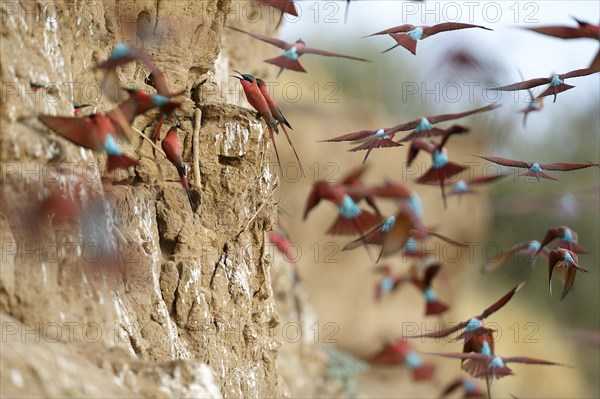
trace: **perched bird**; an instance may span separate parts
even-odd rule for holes
[[[498,157],[494,157],[475,155],[478,157],[483,159],[503,166],[528,169],[528,171],[520,175],[523,176],[530,176],[535,177],[539,182],[540,178],[554,180],[559,180],[544,173],[544,170],[559,171],[569,171],[587,168],[594,166],[599,166],[599,164],[589,163],[556,163],[542,164],[535,162],[527,162]]]
[[[583,254],[590,253],[585,249],[578,245],[578,235],[575,231],[570,228],[566,226],[559,226],[548,229],[545,236],[540,245],[538,252],[542,250],[548,244],[558,238],[558,243],[557,247],[566,249],[572,252],[579,254]]]
[[[422,278],[418,276],[417,268],[412,266],[411,273],[412,278],[411,281],[416,287],[423,292],[426,302],[425,316],[436,315],[442,314],[449,309],[448,305],[438,300],[437,295],[433,288],[431,287],[432,281],[439,271],[442,265],[438,263],[433,263],[425,268]]]
[[[557,95],[562,92],[569,90],[576,87],[565,83],[563,81],[570,78],[587,76],[596,73],[598,73],[600,68],[589,68],[578,69],[562,74],[555,74],[546,78],[537,78],[489,89],[491,90],[502,91],[511,91],[526,90],[543,85],[549,84],[549,87],[538,96],[538,98],[553,95],[554,99],[553,102],[556,102]]]
[[[284,14],[289,14],[296,17],[298,16],[298,12],[297,12],[295,3],[291,0],[255,0],[259,3],[281,10],[281,14],[280,18],[276,26],[276,30],[278,28],[283,20]]]
[[[418,40],[423,40],[438,33],[469,28],[478,28],[491,31],[492,29],[483,26],[464,23],[448,22],[430,26],[416,26],[409,24],[394,27],[372,34],[366,37],[386,34],[392,37],[397,43],[396,45],[384,51],[384,53],[393,49],[399,46],[403,47],[409,51],[414,55],[416,55],[416,48]]]
[[[549,252],[549,281],[550,293],[552,296],[552,290],[551,281],[554,269],[558,268],[563,269],[563,273],[565,273],[565,281],[561,297],[561,300],[565,298],[572,288],[575,280],[576,272],[579,271],[587,273],[587,270],[578,264],[578,258],[575,253],[563,248],[559,248]]]
[[[269,109],[275,120],[279,123],[293,151],[298,163],[302,177],[306,175],[305,174],[300,160],[295,148],[292,143],[287,131],[286,126],[292,129],[291,125],[290,125],[270,94],[266,85],[264,81],[260,78],[256,78],[256,81],[259,88],[268,105]]]
[[[546,26],[524,27],[523,28],[531,31],[550,36],[563,39],[571,39],[588,38],[598,40],[600,39],[599,25],[595,25],[578,19],[574,17],[572,17],[577,24],[577,27],[561,26]]]
[[[278,123],[272,114],[268,103],[261,91],[256,80],[252,75],[246,74],[237,71],[233,71],[241,75],[239,76],[230,75],[235,78],[237,78],[240,82],[244,91],[245,96],[247,100],[265,122],[269,130],[271,142],[272,142],[278,163],[281,175],[283,176],[283,171],[277,149],[273,132],[278,133]]]
[[[445,188],[445,181],[457,175],[468,167],[449,161],[448,154],[445,144],[454,132],[448,132],[443,137],[441,141],[437,144],[428,142],[423,139],[414,139],[411,143],[409,150],[407,164],[411,165],[421,149],[432,155],[432,165],[416,182],[420,184],[440,183],[439,184],[445,209],[447,206],[447,198]]]
[[[305,42],[300,39],[293,43],[291,43],[275,38],[263,35],[253,33],[229,26],[227,26],[231,29],[251,36],[257,39],[285,50],[281,56],[271,59],[265,60],[265,62],[278,66],[280,69],[277,78],[285,68],[299,72],[307,72],[298,61],[298,58],[305,54],[313,54],[331,57],[345,58],[358,61],[371,62],[365,59],[336,53],[326,51],[308,47],[306,47]]]
[[[382,278],[377,283],[375,287],[375,297],[374,295],[375,302],[380,302],[383,295],[392,293],[399,288],[402,283],[410,281],[410,277],[404,274],[399,274],[395,275],[389,265],[379,265],[373,270],[376,272],[382,274]]]
[[[192,211],[194,211],[194,207],[190,192],[190,186],[187,177],[187,169],[183,159],[181,148],[179,144],[178,131],[178,126],[173,126],[168,131],[165,137],[161,142],[161,146],[167,157],[167,158],[176,168],[182,185],[185,190],[189,200]]]
[[[412,121],[399,124],[389,128],[383,128],[376,130],[364,130],[346,134],[322,141],[320,142],[332,142],[366,140],[375,140],[387,136],[391,140],[396,132],[414,130],[411,134],[402,139],[401,141],[407,141],[414,138],[424,137],[428,137],[444,135],[446,131],[442,129],[438,129],[433,126],[438,123],[459,119],[475,114],[490,111],[500,106],[494,104],[460,113],[448,114],[420,117]],[[376,142],[373,142],[373,148],[377,148]],[[389,143],[384,143],[380,146],[388,146]]]
[[[541,246],[540,242],[536,240],[532,240],[526,242],[518,243],[504,251],[494,258],[488,259],[486,263],[482,266],[481,271],[483,273],[488,273],[498,268],[504,264],[513,257],[515,261],[518,261],[524,259],[531,268],[534,266]]]
[[[127,168],[137,164],[138,160],[132,158],[126,155],[118,145],[116,141],[117,135],[120,131],[116,120],[115,111],[105,114],[94,114],[88,117],[81,118],[73,117],[65,117],[46,115],[39,115],[38,117],[41,122],[48,127],[79,146],[96,151],[104,151],[108,155],[107,164],[107,170],[110,171],[117,168]]]
[[[401,365],[405,364],[412,372],[413,381],[423,381],[431,379],[435,371],[435,365],[424,361],[418,353],[414,350],[412,346],[402,338],[393,342],[386,345],[377,353],[366,360],[371,364],[390,366]]]
[[[465,345],[475,337],[493,333],[493,330],[484,327],[484,320],[507,304],[517,291],[521,289],[524,283],[521,283],[513,288],[497,301],[486,309],[481,314],[476,315],[465,321],[456,324],[452,323],[452,326],[444,328],[436,332],[406,337],[409,338],[419,338],[423,337],[434,338],[441,338],[446,337],[458,331],[463,330],[456,338],[457,340],[464,339],[465,341]],[[493,353],[493,345],[491,349]]]
[[[479,370],[473,374],[475,378],[483,378],[487,380],[499,379],[506,376],[514,374],[510,368],[505,365],[508,363],[519,363],[545,365],[557,365],[562,366],[562,364],[545,360],[527,357],[516,357],[490,356],[479,353],[429,353],[438,356],[467,360],[477,360],[481,366]]]
[[[439,396],[441,398],[446,397],[456,390],[461,388],[464,392],[462,398],[483,399],[487,397],[485,392],[480,389],[473,380],[467,378],[459,377],[454,380],[447,385]]]
[[[338,216],[332,226],[328,229],[327,233],[334,235],[345,235],[362,234],[375,224],[379,222],[379,217],[368,211],[364,210],[354,202],[343,185],[330,183],[323,181],[317,181],[313,186],[308,198],[304,214],[304,219],[306,219],[310,211],[323,199],[331,202],[338,206]]]

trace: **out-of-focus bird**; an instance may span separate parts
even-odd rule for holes
[[[263,35],[252,33],[235,27],[227,26],[231,29],[248,35],[262,41],[283,49],[284,53],[280,56],[270,59],[264,61],[277,66],[280,68],[277,78],[285,68],[299,72],[307,72],[301,65],[298,60],[303,54],[313,54],[332,57],[344,58],[359,61],[370,62],[370,61],[362,58],[345,55],[317,49],[315,48],[306,47],[305,43],[302,39],[298,39],[295,43],[291,43],[275,38]]]
[[[448,154],[445,144],[454,132],[448,132],[443,137],[441,141],[437,144],[425,141],[424,139],[414,139],[411,143],[409,150],[407,164],[411,165],[421,149],[432,155],[432,165],[423,175],[416,180],[417,183],[424,184],[439,183],[441,191],[444,207],[447,208],[447,198],[445,188],[445,181],[457,175],[468,168],[468,167],[449,161]]]
[[[470,187],[474,186],[491,183],[495,182],[508,175],[506,174],[500,174],[496,175],[475,177],[467,180],[466,181],[461,179],[455,182],[445,182],[445,185],[451,185],[451,190],[447,193],[449,197],[455,195],[461,197],[466,194],[475,194],[478,192]],[[435,182],[430,184],[436,184]]]
[[[96,114],[83,118],[42,115],[38,117],[43,124],[79,146],[97,151],[103,151],[108,155],[107,164],[107,170],[110,171],[116,168],[127,168],[137,164],[138,160],[132,158],[126,155],[118,145],[116,141],[119,131],[113,112],[106,114]]]
[[[549,281],[550,293],[552,296],[552,288],[551,281],[554,269],[563,269],[563,273],[565,274],[565,280],[561,296],[561,300],[565,298],[572,288],[574,284],[576,273],[578,271],[587,273],[587,270],[578,264],[578,258],[575,253],[563,248],[559,248],[549,252]]]
[[[378,185],[366,187],[365,191],[370,195],[375,197],[393,200],[397,205],[406,204],[413,213],[419,218],[423,218],[423,212],[422,201],[417,193],[405,184],[386,179],[383,185]]]
[[[478,157],[502,166],[528,169],[527,171],[521,174],[521,176],[535,177],[539,182],[540,178],[554,180],[559,180],[552,177],[545,173],[544,170],[559,171],[569,171],[587,168],[600,165],[596,163],[555,163],[543,164],[535,162],[527,162],[498,157],[485,156],[475,155]]]
[[[384,294],[390,294],[400,287],[401,284],[410,281],[410,276],[403,274],[394,274],[390,265],[378,265],[374,270],[377,273],[383,274],[382,275],[381,279],[376,283],[375,288],[375,293],[374,298],[375,302],[380,302]]]
[[[386,345],[377,353],[373,356],[365,360],[371,364],[388,366],[405,365],[411,370],[414,381],[424,381],[432,378],[435,371],[435,366],[431,363],[425,362],[418,353],[414,350],[412,346],[401,337],[395,341]]]
[[[526,126],[526,121],[529,113],[533,112],[537,112],[542,110],[544,105],[543,103],[544,97],[538,97],[536,98],[531,89],[527,89],[529,97],[529,99],[526,107],[518,111],[523,114],[523,120],[522,124],[524,129]],[[522,80],[524,81],[523,73],[519,70],[519,74]]]
[[[298,14],[294,1],[290,0],[255,0],[259,3],[281,10],[281,14],[280,18],[276,26],[276,30],[279,27],[286,13],[293,16],[298,16]]]
[[[564,39],[571,39],[588,38],[598,40],[600,39],[599,25],[592,24],[573,17],[572,18],[577,23],[577,27],[561,26],[545,26],[523,27],[525,29],[552,37]]]
[[[489,89],[491,90],[502,91],[509,91],[528,90],[535,87],[548,84],[550,86],[538,96],[538,98],[553,95],[554,99],[553,102],[556,102],[557,95],[562,92],[569,90],[575,86],[564,83],[564,80],[571,78],[587,76],[599,72],[599,68],[591,68],[578,69],[562,74],[553,74],[552,76],[545,78],[536,78],[508,85]]]
[[[303,219],[306,219],[310,211],[323,199],[331,202],[338,207],[338,216],[332,226],[328,229],[327,233],[334,235],[352,235],[357,234],[361,235],[375,224],[379,222],[379,217],[370,212],[363,209],[352,199],[343,185],[330,183],[323,181],[319,181],[314,184],[308,197]]]
[[[557,247],[566,249],[575,253],[582,254],[590,253],[585,249],[578,245],[578,234],[572,229],[567,226],[559,226],[548,229],[545,236],[540,245],[539,251],[547,245],[556,239],[558,239],[558,243]]]
[[[299,253],[295,252],[296,247],[294,242],[291,239],[287,230],[281,220],[281,216],[279,216],[276,229],[268,233],[268,241],[273,244],[281,254],[283,254],[285,258],[292,266],[293,279],[294,283],[298,283],[300,280],[298,272],[298,266],[296,261]]]
[[[545,365],[554,365],[563,366],[562,364],[541,359],[517,356],[516,357],[490,356],[479,353],[429,353],[433,355],[464,360],[476,360],[481,366],[473,375],[474,377],[488,380],[499,379],[506,376],[514,374],[510,368],[505,365],[508,363],[519,363]]]
[[[420,277],[417,268],[413,266],[411,269],[411,282],[420,290],[421,290],[425,298],[426,303],[425,312],[425,316],[439,315],[445,312],[449,309],[448,305],[439,300],[435,291],[432,287],[432,281],[439,271],[442,265],[438,263],[433,263],[433,264],[426,266],[423,272],[423,276]]]
[[[82,109],[90,106],[90,104],[82,104],[75,102],[73,104],[73,110],[75,115],[77,115]]]
[[[271,142],[272,142],[278,163],[281,175],[283,176],[283,171],[280,160],[275,141],[274,133],[272,132],[278,133],[278,123],[271,112],[268,104],[260,89],[256,80],[252,75],[246,74],[237,71],[233,71],[241,75],[239,76],[230,75],[239,80],[243,88],[247,100],[250,104],[253,107],[266,123],[269,130]]]
[[[168,160],[176,167],[181,183],[186,192],[186,194],[189,200],[192,211],[194,211],[194,207],[190,192],[190,186],[187,177],[187,169],[183,159],[181,148],[179,144],[178,131],[178,126],[172,126],[161,143],[161,146],[166,155]]]
[[[367,203],[375,212],[378,216],[382,215],[375,201],[374,196],[366,187],[362,180],[362,176],[367,168],[362,166],[346,174],[340,182],[346,189],[353,200],[358,203],[364,199]]]
[[[447,385],[441,393],[439,397],[444,398],[446,397],[456,390],[461,389],[465,392],[461,398],[482,399],[486,398],[486,393],[478,387],[474,381],[470,379],[462,377],[458,377]]]
[[[409,24],[402,25],[394,27],[372,34],[367,37],[378,35],[390,35],[397,43],[396,45],[384,51],[384,53],[393,49],[399,46],[403,47],[409,51],[414,55],[416,55],[417,42],[439,33],[456,30],[471,28],[478,28],[491,31],[492,29],[483,26],[464,23],[451,22],[428,26],[416,26]]]
[[[540,242],[536,240],[532,240],[526,242],[518,243],[504,251],[494,258],[488,259],[481,269],[481,273],[488,273],[500,267],[512,258],[517,262],[524,259],[532,269],[535,265],[541,246]]]
[[[383,128],[376,130],[364,130],[350,133],[324,140],[320,142],[339,142],[343,141],[374,140],[372,149],[380,147],[390,146],[389,143],[377,143],[377,141],[383,141],[385,137],[391,141],[396,132],[413,130],[413,132],[399,141],[407,141],[414,138],[439,136],[445,134],[447,130],[435,128],[434,125],[438,123],[459,119],[472,115],[489,111],[499,107],[499,105],[492,104],[487,106],[460,113],[437,115],[421,117],[409,122],[403,123],[387,128]]]
[[[272,97],[269,92],[265,82],[259,78],[255,78],[258,86],[268,105],[272,115],[281,127],[293,151],[298,163],[300,171],[302,176],[306,176],[305,175],[301,162],[294,146],[291,140],[287,131],[286,126],[292,129],[290,124],[285,117],[280,109],[277,105]]]

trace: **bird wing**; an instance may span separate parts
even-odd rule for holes
[[[366,169],[366,166],[362,166],[357,168],[352,171],[343,177],[342,181],[341,182],[342,185],[349,185],[355,183],[362,183],[360,180],[361,176],[362,176]]]
[[[412,229],[415,225],[414,220],[416,216],[406,207],[402,207],[402,211],[396,215],[396,220],[393,227],[383,238],[381,256],[387,256],[402,250],[404,247]]]
[[[541,164],[540,167],[547,170],[560,171],[568,171],[586,168],[594,166],[598,166],[600,164],[586,163],[551,163],[549,164]]]
[[[446,23],[442,23],[429,27],[423,29],[424,33],[427,37],[443,32],[463,29],[472,28],[479,28],[491,31],[492,29],[483,26],[464,23],[450,22]]]
[[[523,29],[525,29],[542,34],[559,38],[566,39],[572,39],[581,37],[581,32],[580,28],[569,27],[563,26],[542,26],[540,27],[527,27]]]
[[[374,130],[363,130],[359,131],[346,134],[329,139],[320,141],[323,142],[333,142],[350,141],[354,141],[362,139],[367,138],[374,135],[378,131]]]
[[[575,276],[576,278],[577,269],[572,267],[569,267],[566,272],[566,276],[563,288],[563,291],[561,295],[561,300],[565,298],[566,296],[571,290],[574,284]]]
[[[435,263],[428,266],[425,271],[423,279],[423,283],[424,287],[428,287],[430,286],[433,279],[439,271],[441,267],[441,263]]]
[[[49,128],[53,130],[77,145],[94,150],[99,150],[103,147],[98,138],[98,130],[96,126],[89,117],[81,118],[65,117],[46,115],[39,115],[40,121]]]
[[[443,134],[443,136],[439,144],[439,147],[444,147],[446,143],[452,135],[469,133],[468,132],[471,130],[467,128],[460,125],[451,125]]]
[[[502,86],[496,88],[492,88],[489,90],[508,91],[514,91],[534,88],[545,84],[549,84],[553,78],[549,78],[537,78],[515,83],[513,84]]]
[[[515,160],[511,160],[506,158],[499,157],[483,156],[475,155],[478,157],[497,164],[508,167],[527,168],[530,166],[527,162]]]
[[[489,356],[479,353],[472,352],[468,353],[429,353],[425,352],[424,354],[428,354],[433,355],[445,357],[452,358],[468,360],[468,359],[477,360],[489,360],[490,358]]]
[[[332,57],[336,57],[349,59],[354,60],[367,62],[371,62],[372,61],[366,59],[337,53],[327,51],[308,47],[305,47],[298,50],[298,54],[313,54]]]
[[[438,397],[443,398],[447,396],[458,388],[463,384],[463,382],[462,378],[457,378],[448,384],[440,394]]]
[[[407,338],[424,338],[422,337],[431,338],[442,338],[450,335],[457,331],[462,329],[466,327],[469,321],[465,321],[460,323],[459,323],[450,327],[447,327],[435,332],[413,336],[407,336]]]
[[[521,356],[516,356],[512,357],[502,357],[503,361],[506,363],[512,362],[513,363],[525,363],[529,364],[548,365],[556,365],[563,366],[563,364],[558,363],[541,359],[534,358]]]
[[[459,247],[468,247],[468,245],[466,244],[460,243],[448,237],[436,232],[431,229],[427,229],[427,233],[432,236],[436,237],[441,240],[449,244]]]
[[[496,302],[486,309],[484,311],[479,317],[480,319],[484,319],[488,317],[492,314],[501,309],[513,296],[525,283],[523,282],[516,286],[508,292]]]
[[[411,145],[409,149],[408,162],[410,165],[420,150],[426,151],[432,155],[436,148],[434,144],[419,138],[418,138],[411,141]]]
[[[545,247],[545,246],[556,238],[563,236],[558,227],[554,228],[548,229],[546,234],[540,245],[540,250]]]
[[[598,72],[597,68],[582,68],[584,69],[579,69],[575,70],[562,74],[558,75],[560,79],[566,79],[570,78],[577,77],[587,76]]]
[[[502,253],[498,256],[488,260],[482,267],[481,270],[482,273],[487,273],[495,270],[503,264],[510,258],[514,255],[517,250],[517,246],[513,246]]]
[[[367,36],[365,37],[371,37],[371,36],[388,34],[395,33],[404,33],[412,30],[416,28],[416,26],[409,24],[405,24],[403,25],[397,26],[384,30],[377,32]]]
[[[434,116],[426,116],[427,119],[430,123],[434,124],[446,121],[458,119],[474,114],[486,112],[495,109],[501,105],[494,104],[493,104],[479,108],[463,112],[462,113],[446,114]]]
[[[507,174],[500,174],[498,175],[488,176],[484,176],[476,177],[468,181],[467,185],[473,185],[484,184],[494,182],[498,180],[507,176],[509,175]]]
[[[236,31],[246,34],[259,40],[270,44],[285,50],[291,47],[294,44],[279,39],[264,35],[253,33],[237,28],[230,26],[226,26],[229,28]]]

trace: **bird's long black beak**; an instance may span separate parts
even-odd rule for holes
[[[234,72],[240,75],[241,76],[229,75],[232,77],[236,78],[240,80],[241,80],[245,79],[243,78],[243,74],[240,72],[236,70],[233,70],[233,72]]]

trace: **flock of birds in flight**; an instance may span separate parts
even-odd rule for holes
[[[363,184],[363,166],[336,183],[318,180],[310,190],[303,219],[323,200],[334,204],[339,211],[327,234],[358,236],[343,249],[379,247],[378,260],[398,254],[423,261],[420,267],[414,266],[406,273],[395,274],[389,265],[377,265],[373,271],[382,277],[375,287],[375,301],[380,301],[406,283],[410,283],[422,293],[425,303],[425,316],[442,315],[450,306],[440,300],[432,286],[442,264],[427,262],[430,251],[423,250],[419,243],[433,237],[457,246],[464,245],[424,226],[421,201],[418,194],[406,184],[390,181],[375,185]],[[161,128],[165,119],[171,116],[177,120],[161,141],[162,153],[176,169],[194,211],[194,204],[178,137],[179,121],[176,111],[182,104],[174,99],[183,92],[171,92],[165,77],[145,51],[130,44],[121,43],[115,46],[107,59],[92,68],[104,71],[103,87],[108,97],[116,101],[117,97],[107,89],[117,76],[117,68],[131,62],[139,62],[151,71],[147,82],[157,90],[154,94],[131,88],[124,88],[129,97],[111,111],[82,117],[39,115],[39,120],[49,128],[80,147],[107,154],[106,170],[134,167],[139,161],[123,152],[117,143],[120,138],[130,142],[135,132],[158,150],[156,144],[161,138]],[[507,175],[483,176],[455,182],[450,180],[468,168],[450,160],[446,145],[451,136],[469,133],[469,128],[456,124],[444,129],[434,125],[495,110],[495,104],[459,113],[419,117],[392,127],[358,131],[323,140],[327,142],[350,142],[355,145],[349,151],[366,151],[363,164],[373,150],[409,145],[407,163],[411,164],[422,150],[431,156],[431,166],[415,183],[440,185],[444,207],[448,195],[460,196],[475,192],[472,187],[497,181]],[[406,338],[440,338],[459,333],[453,340],[463,342],[463,352],[435,354],[461,360],[461,368],[473,377],[486,380],[488,398],[492,380],[513,374],[507,363],[554,365],[559,363],[534,358],[497,355],[494,350],[494,330],[485,327],[484,321],[507,304],[524,283],[520,283],[481,313],[453,326],[432,333],[402,338],[388,344],[368,361],[374,364],[404,364],[411,369],[415,380],[429,380],[433,375],[435,367],[422,359]],[[588,272],[579,263],[578,254],[589,253],[578,244],[578,233],[566,226],[549,228],[542,241],[533,240],[516,244],[485,264],[481,272],[491,272],[510,260],[525,259],[533,268],[539,255],[548,258],[550,291],[553,273],[559,274],[563,285],[561,300],[572,290],[577,272]],[[292,127],[270,94],[266,82],[251,75],[235,71],[248,102],[266,124],[280,166],[275,139],[280,127],[293,149],[287,128]],[[574,88],[563,80],[600,72],[598,54],[589,67],[545,78],[532,79],[492,89],[501,91],[529,90],[531,98],[528,107],[521,111],[524,115],[541,109],[544,98]],[[284,69],[306,72],[297,59],[305,54],[339,57],[360,61],[364,59],[307,47],[301,39],[293,43],[231,27],[229,28],[285,50],[281,56],[264,61]],[[400,46],[415,54],[417,42],[438,33],[467,28],[489,29],[482,26],[459,23],[444,23],[432,26],[401,25],[369,35],[389,35]],[[544,171],[570,171],[599,165],[595,163],[545,163],[520,161],[491,156],[479,156],[485,160],[507,167],[526,169],[522,176],[556,180]],[[599,26],[577,20],[577,27],[557,26],[525,28],[542,34],[565,39],[588,38],[599,40]],[[43,210],[57,218],[77,219],[83,211],[67,193],[55,189],[42,205]],[[153,134],[149,137],[131,127],[135,118],[157,107],[160,118]],[[462,387],[465,397],[484,397],[485,393],[470,379],[460,377],[447,386],[442,397]],[[278,228],[269,234],[269,240],[287,255],[292,241],[280,221]],[[398,210],[394,215],[384,217],[376,203],[382,199],[393,201]],[[294,15],[292,1],[267,0],[262,2]],[[549,86],[535,98],[530,89],[543,85]],[[74,104],[75,114],[86,105]],[[363,201],[372,209],[368,210],[358,205]],[[298,153],[293,150],[304,176]],[[410,132],[397,140],[398,132]]]

